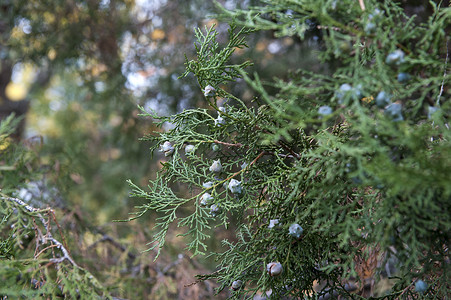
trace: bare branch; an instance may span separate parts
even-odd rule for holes
[[[45,220],[41,213],[44,212],[49,212],[53,213],[53,210],[51,208],[43,209],[38,209],[31,206],[27,204],[23,201],[17,198],[11,197],[5,196],[7,195],[2,195],[0,199],[14,203],[15,205],[23,207],[26,210],[30,212],[36,213],[41,222],[46,230],[46,234],[41,236],[41,242],[44,244],[51,243],[55,244],[50,247],[43,249],[52,249],[55,247],[61,250],[63,256],[59,258],[53,258],[49,261],[56,263],[60,263],[64,261],[64,260],[68,260],[74,267],[80,268],[70,256],[68,250],[57,240],[53,237],[49,229],[49,224]],[[40,251],[35,257],[39,256],[44,251]]]
[[[218,144],[222,144],[228,146],[237,147],[241,147],[244,146],[240,143],[236,143],[234,144],[220,141],[216,140],[214,140],[214,143]]]
[[[443,78],[442,83],[441,85],[439,94],[437,98],[437,105],[441,104],[440,103],[440,100],[441,96],[443,93],[444,88],[444,84],[447,73],[447,65],[449,56],[448,41],[446,43],[446,54],[444,70]]]
[[[118,249],[122,252],[126,252],[127,250],[127,248],[123,245],[107,234],[103,234],[102,238],[101,238],[93,243],[89,246],[86,248],[89,250],[95,247],[99,244],[103,242],[107,242],[114,246],[114,247]],[[130,259],[136,259],[136,255],[132,253],[128,252],[127,255]]]
[[[365,11],[365,5],[363,0],[359,0],[359,4],[362,11]]]

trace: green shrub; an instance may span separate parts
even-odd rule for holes
[[[430,2],[431,15],[424,20],[408,15],[397,3],[390,1],[262,1],[262,5],[235,11],[223,11],[222,17],[232,19],[228,43],[221,48],[216,40],[218,34],[213,27],[196,31],[197,60],[187,60],[185,76],[194,73],[210,109],[190,109],[169,117],[160,117],[152,113],[143,114],[175,126],[171,130],[150,135],[145,138],[154,142],[153,152],[161,146],[165,156],[162,169],[145,189],[131,183],[132,196],[145,198],[147,202],[138,208],[136,218],[151,210],[159,213],[151,248],[162,248],[171,223],[183,228],[188,241],[186,249],[194,255],[204,255],[211,252],[206,242],[219,231],[236,229],[236,238],[221,241],[226,250],[210,254],[217,260],[217,270],[210,274],[200,275],[201,279],[215,278],[222,284],[219,290],[231,288],[231,296],[238,297],[271,291],[274,300],[288,295],[297,298],[335,297],[341,295],[351,298],[374,296],[389,299],[426,296],[440,298],[446,297],[450,270],[448,244],[450,239],[451,171],[449,64],[448,49],[451,10]],[[245,37],[254,30],[271,30],[277,38],[289,36],[303,41],[311,29],[319,30],[321,41],[318,50],[319,62],[331,66],[329,74],[294,68],[287,73],[288,79],[275,78],[269,82],[263,82],[257,73],[249,74],[244,70],[252,63],[231,64],[230,58],[235,49],[246,47]],[[228,92],[240,77],[259,95],[252,103],[247,103]],[[414,290],[417,279],[427,282],[428,288],[420,294]]]

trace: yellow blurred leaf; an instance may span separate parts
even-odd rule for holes
[[[218,23],[217,19],[208,19],[202,23],[206,24],[204,25],[209,28],[214,25],[218,24]]]
[[[259,41],[256,45],[255,49],[259,52],[266,50],[267,45],[268,45],[267,41]]]
[[[118,159],[121,155],[121,153],[120,149],[116,148],[112,148],[100,152],[100,159],[105,162],[106,161]]]
[[[82,184],[84,181],[84,179],[80,174],[76,173],[72,173],[71,172],[70,177],[74,182],[78,184]]]
[[[105,64],[99,63],[95,63],[94,67],[91,70],[91,72],[93,76],[97,76],[108,70],[108,68]]]
[[[15,39],[19,39],[18,40],[22,38],[25,34],[23,31],[23,30],[16,26],[17,27],[14,27],[11,31],[11,38]]]
[[[368,96],[370,97],[365,97],[361,99],[361,101],[367,103],[371,103],[374,99],[374,97],[372,96]]]
[[[165,32],[164,31],[160,29],[157,29],[152,32],[151,37],[154,40],[159,40],[164,39],[165,35]]]
[[[50,60],[54,60],[55,59],[57,54],[55,50],[56,49],[51,48],[48,52],[48,54],[47,55]]]
[[[48,12],[44,12],[42,15],[42,16],[45,21],[45,22],[49,23],[53,23],[55,21],[55,17],[52,13]]]
[[[293,44],[294,42],[292,38],[288,37],[287,37],[282,40],[284,41],[282,41],[285,46],[289,46]]]
[[[13,101],[17,101],[22,100],[26,97],[27,93],[27,89],[24,84],[10,82],[6,87],[5,93],[8,98]]]

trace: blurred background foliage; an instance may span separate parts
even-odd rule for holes
[[[183,286],[195,281],[194,274],[211,271],[208,262],[189,259],[189,254],[180,250],[183,244],[173,231],[162,257],[153,263],[154,253],[141,253],[152,234],[153,215],[131,223],[114,223],[113,220],[126,219],[133,206],[141,204],[138,200],[129,198],[128,179],[145,186],[147,178],[154,178],[161,157],[150,157],[149,144],[137,140],[152,131],[171,128],[171,123],[157,129],[150,120],[139,116],[138,104],[161,115],[168,115],[192,107],[207,107],[199,87],[193,77],[178,79],[185,69],[185,54],[189,60],[194,56],[194,28],[216,24],[220,40],[225,41],[228,24],[212,17],[218,10],[213,1],[193,0],[1,0],[0,5],[0,118],[4,120],[13,113],[18,119],[18,127],[9,137],[0,140],[0,186],[2,193],[21,198],[38,208],[54,207],[75,260],[99,277],[101,282],[119,296],[133,299],[150,297],[160,299],[213,297],[213,283],[208,281],[187,287]],[[316,54],[321,48],[321,36],[314,19],[304,25],[308,38],[302,42],[295,37],[278,38],[271,32],[256,32],[247,39],[250,48],[236,51],[233,58],[237,62],[249,60],[255,63],[250,72],[257,71],[263,80],[275,77],[283,79],[292,70],[302,68],[317,72],[328,73],[338,61],[325,66],[317,63]],[[255,95],[241,80],[225,88],[239,98],[251,102]],[[401,1],[413,13],[427,18],[427,1]],[[245,8],[260,1],[220,0],[225,9]],[[210,242],[219,246],[220,238]]]

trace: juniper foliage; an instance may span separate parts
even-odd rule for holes
[[[0,122],[0,155],[1,159],[0,174],[1,183],[0,202],[0,297],[7,299],[25,298],[29,299],[68,298],[75,299],[79,298],[86,299],[100,298],[107,299],[112,299],[106,288],[88,271],[77,264],[72,258],[53,209],[49,208],[39,209],[19,199],[19,191],[26,183],[40,177],[35,168],[38,159],[33,151],[22,144],[13,141],[10,136],[20,121],[12,115]]]
[[[149,211],[159,212],[154,240],[149,243],[151,249],[162,248],[171,223],[186,229],[182,235],[188,238],[187,248],[194,256],[210,253],[205,240],[212,238],[212,229],[222,226],[226,231],[231,224],[236,229],[236,239],[222,241],[226,250],[212,254],[218,261],[216,273],[200,275],[201,279],[216,279],[222,284],[220,290],[230,287],[234,281],[241,280],[243,284],[230,293],[237,298],[271,290],[274,300],[286,296],[305,298],[344,296],[354,299],[371,295],[386,299],[429,297],[444,298],[448,295],[451,185],[450,103],[448,50],[451,9],[430,1],[431,16],[424,21],[405,14],[405,10],[393,1],[279,1],[261,1],[261,5],[242,10],[222,11],[222,17],[231,19],[229,43],[220,49],[216,40],[217,33],[213,27],[197,31],[197,60],[187,60],[185,76],[192,73],[196,76],[210,109],[191,109],[170,117],[161,117],[149,112],[144,115],[175,125],[173,129],[144,137],[154,142],[152,152],[165,142],[170,142],[161,170],[145,189],[131,182],[132,196],[145,198],[147,203],[137,208],[137,219]],[[322,64],[341,62],[329,73],[320,74],[302,69],[293,70],[288,80],[276,79],[264,83],[256,73],[249,75],[244,68],[252,64],[229,65],[228,60],[235,49],[246,46],[244,36],[255,30],[272,30],[277,37],[291,37],[303,40],[312,28],[320,30],[322,41],[317,54]],[[242,77],[259,96],[253,103],[245,103],[228,92],[230,84]],[[391,275],[389,287],[377,292],[366,290]],[[421,278],[429,287],[423,294],[415,291],[415,282]],[[279,274],[272,273],[270,262],[280,262],[284,271]],[[290,230],[291,224],[299,224],[304,231],[295,238]],[[191,211],[187,216],[178,212],[188,207]],[[223,107],[219,105],[224,98],[229,99]],[[395,266],[395,274],[386,269]]]

